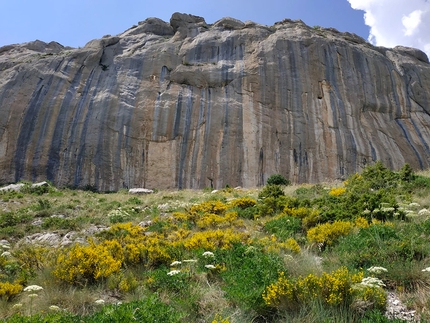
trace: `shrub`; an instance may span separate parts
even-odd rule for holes
[[[321,243],[325,245],[331,245],[339,239],[340,237],[345,236],[351,233],[354,225],[350,222],[340,221],[336,221],[333,223],[326,223],[318,225],[310,229],[307,233],[307,238],[310,242],[314,242]]]
[[[120,270],[124,259],[124,255],[121,245],[115,240],[106,241],[98,245],[92,242],[87,246],[76,245],[69,249],[60,253],[56,261],[56,265],[53,274],[62,281],[75,285],[85,285],[88,283],[93,283],[102,278],[106,278]]]
[[[277,216],[273,219],[268,221],[264,224],[264,228],[266,232],[273,234],[282,239],[286,239],[293,236],[296,233],[300,232],[301,228],[301,219],[293,216],[289,216],[282,214]]]
[[[287,179],[281,175],[279,174],[274,174],[269,177],[267,181],[267,185],[285,185],[283,186],[291,185],[291,182]]]
[[[363,272],[355,274],[349,272],[346,267],[342,267],[330,273],[323,273],[320,277],[310,274],[305,277],[299,277],[296,279],[286,276],[284,272],[280,273],[278,279],[275,283],[268,285],[262,296],[265,302],[268,306],[282,309],[296,310],[301,306],[308,304],[316,300],[320,300],[324,306],[348,306],[355,302],[362,300],[372,303],[373,306],[381,310],[385,309],[386,294],[380,287],[366,286],[360,284],[363,278]]]
[[[22,285],[14,283],[4,282],[0,282],[0,298],[3,298],[7,300],[8,302],[14,296],[18,294],[22,291],[23,287]]]
[[[191,206],[190,213],[193,214],[202,214],[209,213],[218,214],[218,215],[222,214],[226,211],[227,207],[224,203],[218,200],[211,200],[213,201],[208,201],[195,205]]]
[[[256,203],[255,199],[248,197],[244,197],[236,199],[235,199],[229,202],[229,203],[232,207],[236,207],[242,209],[253,207],[257,204]]]
[[[219,252],[218,254],[219,261],[225,264],[226,270],[220,273],[220,275],[224,282],[223,288],[227,296],[231,301],[247,310],[253,310],[259,313],[264,313],[267,309],[262,296],[265,286],[277,280],[278,272],[283,269],[283,262],[279,255],[263,252],[263,250],[257,247],[236,244],[232,249]]]
[[[41,226],[44,229],[51,229],[56,230],[60,229],[69,230],[77,230],[79,227],[78,223],[75,219],[71,219],[55,217],[48,217],[50,218],[45,218]]]
[[[283,213],[287,215],[292,217],[296,217],[302,219],[302,225],[305,230],[309,229],[309,228],[314,226],[319,222],[321,218],[319,210],[310,208],[304,207],[295,208],[285,207]]]
[[[197,226],[197,227],[202,228],[219,227],[223,227],[230,226],[234,224],[238,216],[239,215],[235,212],[226,212],[225,215],[221,216],[216,214],[208,213],[206,213],[202,216],[195,222]]]
[[[247,240],[247,235],[239,232],[237,233],[230,229],[225,230],[210,230],[202,232],[197,232],[193,234],[189,237],[183,241],[184,246],[189,250],[214,250],[217,248],[229,249],[235,244]]]
[[[281,196],[285,196],[285,194],[280,185],[267,185],[259,192],[258,197],[260,199],[264,199],[270,197],[275,198],[275,199],[280,197]]]
[[[336,188],[332,188],[329,193],[329,195],[333,196],[337,196],[336,197],[341,195],[345,193],[346,192],[346,188],[342,187],[338,187]]]

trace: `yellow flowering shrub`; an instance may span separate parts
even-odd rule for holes
[[[270,253],[279,253],[282,251],[286,252],[284,251],[290,252],[295,254],[299,254],[301,252],[301,248],[297,242],[294,238],[289,238],[283,242],[284,241],[278,239],[276,235],[272,235],[269,237],[263,237],[258,240],[258,244],[262,245],[264,248],[264,250]]]
[[[107,278],[112,274],[118,272],[121,268],[124,258],[123,249],[117,240],[109,240],[97,245],[92,241],[89,246],[76,245],[65,251],[60,253],[57,259],[55,268],[53,274],[61,280],[73,284],[83,284],[90,283],[101,278]]]
[[[285,241],[284,245],[286,249],[291,251],[292,252],[296,254],[299,254],[301,251],[301,249],[299,245],[295,239],[293,238],[289,238]]]
[[[206,213],[200,218],[196,221],[196,225],[200,228],[213,227],[223,227],[232,225],[237,218],[238,216],[237,212],[228,212],[224,214],[226,215],[219,215],[211,213]]]
[[[327,304],[334,305],[340,305],[351,296],[352,291],[351,284],[351,278],[347,268],[346,267],[342,267],[331,273],[323,273],[321,279],[321,288],[322,296]]]
[[[26,245],[21,247],[14,251],[14,256],[20,264],[24,269],[33,270],[41,269],[51,263],[51,258],[54,257],[55,251],[49,248],[44,247],[40,246],[30,245]]]
[[[309,228],[317,224],[319,220],[320,216],[320,212],[318,210],[304,207],[296,208],[285,207],[283,213],[288,216],[293,216],[302,219],[302,223],[304,228]]]
[[[307,235],[307,239],[311,242],[323,243],[324,244],[329,245],[333,244],[336,240],[342,236],[345,236],[352,232],[353,224],[348,221],[336,221],[333,223],[326,223],[318,225],[308,230]]]
[[[256,200],[252,198],[248,197],[243,197],[241,198],[235,199],[229,202],[229,205],[232,207],[237,207],[243,209],[250,207],[252,207],[256,205]]]
[[[372,287],[368,286],[356,285],[354,289],[355,301],[361,305],[365,304],[369,308],[374,308],[378,309],[382,311],[386,309],[387,293],[380,287]]]
[[[301,303],[305,303],[311,299],[313,299],[320,297],[322,286],[322,280],[314,274],[310,274],[305,277],[299,277],[295,286],[297,300]]]
[[[241,242],[246,241],[248,237],[246,234],[239,232],[235,232],[229,228],[225,230],[210,230],[202,232],[197,232],[193,234],[189,237],[183,241],[185,247],[190,250],[202,249],[209,250],[213,250],[217,248],[221,248],[226,249],[230,248],[233,244]]]
[[[174,212],[173,211],[171,220],[172,218],[175,221],[181,221],[179,222],[187,221],[191,219],[191,215],[189,213],[183,212]]]
[[[265,301],[266,305],[273,307],[284,307],[280,305],[290,304],[294,301],[295,295],[295,284],[286,277],[284,272],[280,272],[277,282],[270,285],[266,288],[262,296],[263,300]]]
[[[287,206],[284,209],[283,213],[288,216],[292,216],[303,219],[304,218],[310,215],[308,214],[316,210],[304,207],[295,208],[291,208]]]
[[[224,318],[220,315],[218,314],[217,313],[211,323],[230,323],[229,319],[228,318]]]
[[[337,197],[340,196],[346,192],[346,188],[342,187],[338,187],[336,188],[332,188],[329,193],[329,195]]]
[[[6,282],[0,282],[0,298],[3,298],[7,300],[11,299],[13,296],[18,294],[22,291],[23,287],[22,285],[14,283]]]
[[[216,201],[207,201],[199,204],[193,205],[190,209],[190,213],[192,214],[196,214],[194,213],[200,214],[211,213],[219,215],[224,213],[226,211],[227,207],[224,203],[218,200],[214,200]]]
[[[145,238],[145,229],[137,225],[133,225],[130,221],[129,223],[118,223],[113,225],[107,230],[100,233],[100,237],[106,240],[115,240],[122,245],[129,243],[135,243],[142,242]]]
[[[366,219],[362,217],[358,217],[355,221],[355,227],[360,228],[366,228],[370,226],[367,219]]]
[[[107,284],[109,289],[116,289],[122,292],[122,293],[126,293],[134,290],[138,287],[139,283],[138,281],[132,273],[128,273],[120,272],[110,276]]]
[[[380,309],[383,309],[385,305],[386,295],[382,288],[378,287],[365,286],[359,284],[364,276],[363,271],[355,274],[350,273],[346,267],[342,267],[330,273],[324,273],[319,277],[311,273],[305,277],[291,278],[287,278],[284,272],[280,273],[277,282],[267,286],[262,296],[267,306],[291,309],[319,298],[326,306],[332,306],[349,305],[360,300],[371,302]]]

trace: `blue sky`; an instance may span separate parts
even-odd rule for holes
[[[204,17],[207,23],[212,23],[223,17],[230,16],[244,21],[251,20],[262,24],[271,25],[285,18],[300,19],[310,26],[334,27],[339,30],[355,33],[377,45],[388,46],[403,45],[424,48],[428,44],[430,50],[430,3],[425,0],[267,0],[263,1],[249,0],[192,0],[188,1],[166,0],[161,1],[129,0],[0,0],[0,10],[2,14],[0,21],[0,46],[31,41],[37,39],[47,42],[54,40],[66,46],[81,47],[91,40],[108,34],[116,35],[149,17],[158,17],[168,22],[173,12],[188,13]],[[397,18],[399,31],[393,30],[393,12]]]
[[[54,40],[62,44],[75,47],[82,46],[92,39],[108,34],[114,35],[120,33],[135,24],[149,17],[155,17],[168,21],[174,12],[188,13],[204,17],[207,23],[212,23],[223,17],[229,16],[243,21],[250,20],[263,24],[270,25],[285,18],[296,19],[301,19],[310,26],[318,25],[356,33],[367,39],[369,29],[364,23],[363,15],[364,11],[353,10],[346,0],[267,0],[263,1],[247,0],[203,0],[179,1],[165,0],[161,1],[133,0],[73,0],[0,0],[0,9],[2,16],[0,23],[0,46],[8,44],[25,42],[37,39],[47,42]]]

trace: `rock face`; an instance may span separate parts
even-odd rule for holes
[[[47,44],[39,41],[0,48],[0,182],[7,183],[23,179],[32,181],[49,180],[55,184],[82,187],[88,185],[104,190],[138,187],[159,188],[204,188],[213,182],[215,189],[226,185],[247,187],[262,185],[271,174],[280,173],[294,182],[313,182],[342,178],[377,160],[396,170],[407,162],[416,169],[430,167],[430,67],[427,56],[419,50],[402,47],[391,49],[372,46],[356,35],[335,30],[310,28],[300,21],[285,20],[270,27],[226,17],[209,26],[202,17],[175,13],[169,23],[155,18],[149,18],[119,35],[91,41],[82,49],[66,48],[55,42]]]

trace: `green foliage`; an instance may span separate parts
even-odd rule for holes
[[[210,322],[214,320],[246,322],[256,321],[279,322],[385,322],[382,315],[385,292],[379,287],[370,287],[357,283],[361,276],[351,277],[357,273],[373,275],[366,270],[372,266],[383,266],[389,270],[378,276],[389,289],[408,293],[409,305],[416,305],[417,312],[429,306],[424,292],[430,285],[430,274],[422,269],[429,267],[430,251],[430,212],[429,208],[430,178],[415,174],[408,164],[396,173],[377,163],[335,185],[303,185],[287,197],[280,176],[273,176],[262,190],[237,190],[227,187],[213,194],[195,191],[165,192],[146,196],[132,197],[124,191],[108,195],[74,190],[51,190],[43,192],[0,192],[4,211],[0,213],[0,239],[7,239],[6,246],[0,245],[0,279],[1,309],[0,320],[17,312],[26,313],[26,294],[12,289],[39,282],[45,289],[34,301],[34,315],[29,318],[17,315],[7,318],[11,322],[108,322],[123,321]],[[78,232],[89,224],[110,225],[110,228],[96,234],[89,244],[57,248],[40,247],[16,243],[19,238],[43,231],[61,230]],[[118,295],[125,305],[97,305],[92,303],[100,291]],[[271,285],[274,299],[281,295],[279,305],[268,304],[263,297]],[[69,308],[68,291],[78,291],[81,297]],[[45,314],[51,301],[67,310]],[[23,304],[23,309],[13,308],[7,298]],[[41,227],[32,224],[35,218],[43,217]],[[209,257],[202,256],[205,250],[214,254]],[[129,301],[147,295],[137,303]],[[64,292],[57,303],[57,292]],[[286,280],[278,281],[282,271]],[[294,297],[286,303],[290,291]],[[86,236],[87,229],[76,236]],[[49,217],[60,213],[65,217]],[[423,319],[428,313],[420,313]]]
[[[117,305],[107,305],[102,307],[102,309],[90,315],[83,316],[75,315],[65,312],[57,312],[44,315],[39,314],[31,316],[23,316],[18,313],[3,321],[9,323],[52,323],[56,322],[67,323],[78,323],[82,322],[91,323],[133,322],[151,323],[155,322],[164,323],[180,323],[185,315],[172,306],[162,302],[156,293],[140,300]]]
[[[237,305],[242,307],[246,310],[252,310],[262,314],[268,310],[262,298],[262,294],[266,286],[276,280],[279,272],[283,268],[282,259],[277,255],[263,252],[263,250],[253,246],[235,245],[232,249],[219,252],[219,261],[225,264],[226,270],[221,272],[220,275],[224,282],[224,289],[229,299]]]
[[[44,229],[61,230],[59,229],[68,230],[76,230],[80,227],[76,219],[72,219],[55,217],[48,217],[50,218],[45,218],[41,226]]]
[[[395,226],[389,223],[387,224],[376,224],[359,230],[358,234],[351,234],[340,239],[338,245],[334,247],[333,252],[340,259],[341,263],[351,268],[368,268],[372,266],[382,266],[386,268],[392,268],[389,272],[387,278],[392,280],[399,283],[400,279],[394,277],[395,272],[403,272],[401,271],[392,269],[398,267],[403,268],[405,263],[414,263],[422,260],[430,256],[430,247],[426,239],[423,235],[425,228],[419,225]],[[410,275],[411,270],[404,271],[405,275]],[[407,279],[404,275],[402,279]]]
[[[362,318],[360,322],[363,323],[404,323],[408,322],[406,320],[396,319],[391,319],[387,318],[384,314],[377,310],[372,310],[364,313],[364,317]]]
[[[301,231],[302,226],[301,219],[293,216],[289,216],[282,214],[275,218],[266,222],[264,226],[264,230],[271,234],[274,234],[281,239],[285,240],[286,239],[292,237],[297,233]]]
[[[152,291],[157,292],[161,292],[165,291],[176,294],[184,295],[189,295],[191,285],[191,277],[189,273],[182,271],[178,273],[173,275],[168,275],[171,269],[163,266],[159,268],[152,271],[148,276],[146,280],[146,284]]]
[[[279,185],[266,185],[260,192],[258,195],[259,200],[260,199],[264,199],[270,197],[274,198],[278,198],[281,196],[285,196],[285,194],[281,186]]]
[[[353,223],[346,221],[336,221],[332,223],[324,223],[316,226],[310,229],[307,233],[307,237],[310,242],[320,243],[324,245],[331,245],[339,239],[340,237],[349,235],[352,231],[353,227]]]
[[[269,177],[267,181],[267,185],[285,185],[283,186],[291,185],[291,181],[290,181],[283,176],[279,174],[274,174]]]
[[[284,272],[280,273],[277,281],[268,286],[263,294],[263,298],[267,305],[279,309],[296,310],[302,306],[310,303],[318,299],[324,307],[346,307],[350,306],[355,302],[359,302],[363,301],[367,302],[366,307],[376,308],[384,311],[386,303],[386,294],[383,289],[379,287],[362,285],[361,282],[364,276],[362,272],[356,273],[350,273],[346,267],[341,267],[330,273],[325,272],[320,276],[310,274],[305,277],[292,278],[287,276]]]

